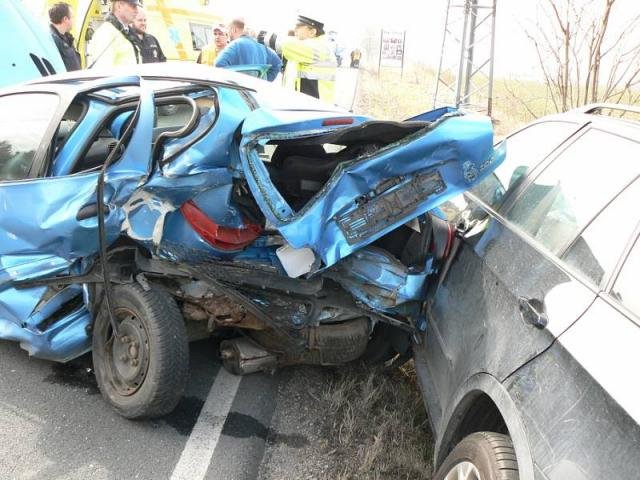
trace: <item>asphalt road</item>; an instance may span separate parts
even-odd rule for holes
[[[235,377],[222,370],[217,360],[217,345],[213,340],[191,344],[191,373],[186,393],[177,409],[167,417],[151,421],[129,421],[116,414],[102,399],[91,371],[90,354],[65,365],[32,359],[14,343],[0,341],[0,479],[182,479],[255,479],[263,455],[266,437],[274,437],[269,427],[275,404],[276,392],[282,374],[270,375],[256,374],[246,377]]]

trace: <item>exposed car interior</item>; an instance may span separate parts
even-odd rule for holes
[[[373,155],[392,144],[406,138],[428,126],[429,122],[406,122],[402,123],[377,121],[371,121],[358,126],[323,135],[288,140],[271,140],[267,146],[273,148],[271,156],[265,159],[271,180],[284,198],[294,210],[300,210],[325,185],[339,165]]]
[[[209,91],[206,96],[201,96],[192,100],[190,96],[184,96],[161,97],[157,99],[156,113],[154,121],[153,135],[154,155],[162,156],[162,146],[173,138],[183,137],[193,132],[198,126],[198,120],[211,111],[217,112],[217,97]],[[85,153],[81,155],[69,174],[91,171],[100,168],[115,148],[119,150],[114,161],[124,152],[129,139],[125,137],[118,148],[118,143],[135,117],[133,107],[129,106],[123,110],[119,110],[105,121],[88,145]],[[58,131],[57,140],[57,151],[71,133],[75,125],[85,110],[81,104],[74,104],[68,110]]]

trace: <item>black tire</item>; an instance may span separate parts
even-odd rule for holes
[[[506,435],[490,432],[478,432],[469,435],[462,440],[447,457],[434,477],[434,480],[450,480],[446,477],[457,479],[458,477],[453,473],[458,469],[466,469],[471,464],[477,471],[479,475],[478,480],[518,480],[519,478],[516,456],[511,439]],[[469,480],[476,478],[476,476],[470,475]]]
[[[93,363],[98,385],[104,398],[122,416],[132,419],[157,417],[172,412],[182,396],[187,381],[189,356],[187,335],[184,320],[174,299],[160,288],[153,286],[147,291],[137,284],[113,286],[114,308],[120,336],[120,341],[114,338],[104,303],[94,323],[93,336]]]
[[[407,333],[400,330],[388,324],[378,322],[375,326],[368,344],[361,360],[365,365],[370,366],[385,365],[385,367],[391,370],[399,368],[412,358],[411,349],[411,342]]]
[[[392,359],[398,354],[393,347],[391,339],[391,327],[386,324],[378,322],[375,326],[372,334],[364,353],[360,358],[362,362],[369,366],[374,366],[383,364]]]

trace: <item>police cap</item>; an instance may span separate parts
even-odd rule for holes
[[[111,0],[112,3],[116,3],[114,2],[119,1],[125,2],[138,7],[143,7],[142,3],[138,0]]]
[[[299,15],[297,20],[296,25],[305,25],[316,29],[320,33],[324,33],[324,23],[318,21],[307,16]]]

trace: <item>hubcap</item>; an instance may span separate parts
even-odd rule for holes
[[[146,329],[136,314],[128,309],[120,308],[115,311],[119,337],[117,338],[112,334],[107,343],[107,352],[108,364],[112,384],[119,394],[127,396],[136,392],[144,381],[149,366],[149,344]]]
[[[456,464],[445,476],[444,480],[482,480],[480,474],[475,465],[467,461],[463,461],[463,462]]]

